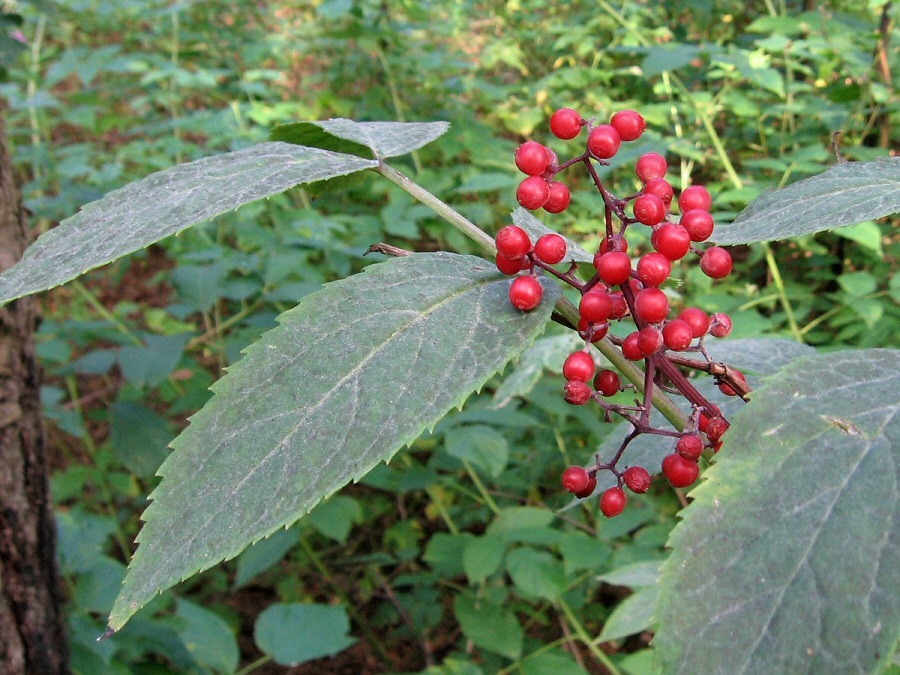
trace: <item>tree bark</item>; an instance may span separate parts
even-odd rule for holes
[[[56,541],[54,517],[48,479],[46,446],[40,401],[40,371],[35,354],[33,336],[40,319],[38,302],[32,297],[26,297],[0,308],[0,673],[7,675],[69,673],[68,652],[62,613],[62,595],[55,553]],[[25,213],[16,183],[7,143],[4,106],[0,105],[0,272],[19,260],[28,242]]]

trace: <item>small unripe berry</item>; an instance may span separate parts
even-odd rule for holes
[[[662,471],[673,487],[678,488],[684,488],[693,484],[697,479],[699,475],[699,467],[696,462],[686,459],[677,453],[673,453],[665,457],[662,463]]]
[[[564,400],[569,403],[575,405],[585,405],[591,398],[592,392],[591,387],[584,382],[577,380],[569,380],[564,387]]]
[[[531,276],[522,276],[514,279],[510,287],[509,296],[511,303],[518,309],[524,311],[529,311],[535,308],[540,304],[543,294],[543,288],[538,280]]]
[[[671,261],[665,256],[657,252],[651,252],[641,258],[636,267],[636,271],[638,279],[647,286],[659,286],[668,278],[671,271]]]
[[[617,487],[613,487],[606,490],[602,495],[600,501],[600,509],[604,516],[611,518],[617,516],[622,513],[627,503],[627,496],[621,488]]]
[[[539,260],[547,264],[556,264],[560,262],[565,258],[567,251],[567,245],[565,239],[557,233],[549,233],[540,237],[537,241],[534,248],[535,254]]]
[[[598,272],[601,279],[607,284],[611,286],[620,285],[627,281],[631,272],[631,263],[630,259],[626,253],[618,251],[614,251],[594,257],[594,265]]]
[[[562,475],[562,484],[565,490],[572,493],[577,493],[583,491],[590,483],[590,475],[587,470],[582,467],[574,466],[566,469]]]
[[[732,331],[732,321],[729,315],[724,313],[716,313],[710,316],[710,322],[709,333],[716,338],[724,338]]]
[[[706,210],[707,212],[711,207],[712,202],[711,197],[707,189],[701,185],[694,185],[683,190],[679,197],[678,202],[679,208],[682,214],[694,209]]]
[[[635,218],[643,224],[652,226],[658,224],[665,218],[666,212],[666,206],[660,198],[652,194],[642,194],[636,198],[633,204],[633,210]]]
[[[547,181],[543,178],[539,176],[530,176],[522,181],[517,188],[516,195],[518,203],[524,208],[531,210],[538,209],[545,205],[549,197],[549,187]]]
[[[562,108],[555,111],[550,119],[550,130],[553,135],[563,140],[569,140],[577,137],[580,133],[583,124],[583,120],[578,112],[571,108]]]
[[[608,319],[613,308],[613,302],[608,292],[600,290],[592,290],[584,295],[579,305],[579,311],[580,317],[590,323],[598,323],[606,321]]]
[[[704,444],[701,438],[697,435],[692,434],[680,437],[676,445],[676,451],[683,457],[691,461],[697,461],[702,453]]]
[[[611,119],[610,123],[619,133],[622,141],[632,141],[638,139],[642,134],[646,127],[646,123],[644,119],[640,114],[633,110],[623,110],[614,114]]]
[[[684,257],[690,249],[691,241],[690,236],[686,229],[679,224],[669,223],[663,223],[653,231],[651,238],[651,243],[654,248],[671,260],[678,260]]]
[[[548,186],[549,192],[547,201],[543,206],[544,210],[550,213],[560,213],[564,211],[568,208],[571,198],[570,191],[566,185],[557,181],[551,181]]]
[[[621,346],[622,353],[628,360],[637,361],[643,359],[645,356],[640,348],[639,341],[639,334],[636,330],[625,337]]]
[[[650,287],[643,290],[636,294],[634,304],[634,308],[638,318],[648,323],[657,323],[665,319],[668,314],[669,308],[668,300],[664,292],[657,288]]]
[[[541,144],[534,141],[529,141],[519,146],[515,154],[515,162],[520,171],[531,176],[539,176],[545,172],[550,164],[551,160],[551,156],[548,148]]]
[[[531,251],[532,245],[529,235],[524,229],[515,225],[508,225],[501,229],[495,237],[498,253],[503,256],[510,259],[522,258]]]
[[[638,344],[641,351],[644,356],[650,356],[659,350],[663,343],[663,339],[662,334],[659,329],[654,326],[646,326],[638,332],[639,336]]]
[[[691,241],[698,242],[704,241],[710,237],[714,229],[715,225],[713,218],[708,211],[698,209],[694,209],[683,213],[679,223],[688,233]]]
[[[662,334],[664,342],[667,348],[676,351],[683,351],[689,347],[693,339],[692,328],[685,320],[677,319],[667,323],[663,328]]]
[[[613,370],[605,369],[598,372],[594,380],[594,388],[600,392],[603,396],[610,397],[618,393],[621,387],[621,383],[619,375]]]
[[[587,383],[593,378],[595,370],[595,364],[592,356],[588,353],[584,351],[577,351],[569,355],[566,359],[563,366],[563,376],[568,380],[576,380]]]
[[[618,131],[611,125],[600,125],[592,129],[588,137],[587,147],[590,152],[597,157],[603,159],[608,159],[614,156],[619,149],[622,140]]]
[[[623,479],[626,486],[632,491],[639,494],[645,493],[649,489],[651,482],[651,477],[649,473],[645,468],[638,466],[634,466],[626,469],[623,475]]]
[[[704,336],[709,331],[710,320],[709,316],[701,309],[693,307],[687,307],[678,315],[678,319],[685,321],[690,325],[693,338],[698,338]]]
[[[635,167],[635,171],[638,178],[644,183],[656,178],[663,178],[667,171],[668,166],[665,158],[657,153],[646,153],[637,160]]]
[[[700,262],[700,268],[706,275],[714,279],[721,279],[727,277],[732,270],[733,264],[732,258],[728,251],[721,247],[713,246],[706,250],[701,257]]]

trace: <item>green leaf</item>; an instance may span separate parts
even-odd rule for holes
[[[661,561],[642,561],[618,568],[597,578],[607,584],[632,587],[644,587],[655,586],[659,581]]]
[[[474,599],[467,595],[457,595],[454,604],[454,612],[464,635],[476,645],[488,651],[502,655],[510,659],[517,659],[521,655],[523,643],[523,630],[513,612],[483,600],[477,606]]]
[[[220,673],[234,673],[238,665],[240,656],[234,633],[227,623],[216,613],[182,599],[178,599],[177,614],[186,624],[179,634],[186,648],[198,663]]]
[[[523,537],[527,538],[536,531],[548,531],[555,516],[550,510],[534,507],[509,507],[502,509],[500,513],[488,527],[486,532],[489,536],[499,538],[506,542],[521,541]]]
[[[323,121],[293,123],[276,127],[271,134],[272,140],[345,152],[367,158],[373,156],[378,159],[404,155],[429,143],[444,134],[449,128],[449,122],[413,123],[389,122],[357,122],[347,119],[340,118]]]
[[[513,223],[526,230],[532,239],[532,243],[536,242],[538,238],[546,234],[551,233],[560,234],[546,226],[528,211],[519,206],[512,214]],[[562,235],[567,244],[567,253],[563,262],[567,262],[572,261],[589,263],[593,261],[593,255],[589,253],[574,241]]]
[[[337,654],[356,642],[355,638],[349,636],[350,624],[344,607],[314,604],[291,604],[279,603],[270,606],[259,615],[254,626],[255,640],[260,649],[278,664],[292,666],[316,659]]]
[[[790,363],[804,356],[815,354],[815,349],[805,344],[784,338],[761,337],[753,338],[707,340],[705,347],[714,361],[728,364],[748,373],[754,373],[760,375],[771,375]],[[679,356],[705,362],[705,358],[698,353],[687,352]]]
[[[856,225],[839,229],[835,231],[835,235],[851,240],[868,249],[874,252],[880,259],[884,257],[884,253],[882,243],[882,233],[880,228],[877,223],[870,221],[866,221]]]
[[[307,520],[316,530],[340,543],[345,544],[353,525],[363,522],[363,512],[359,502],[350,497],[338,495],[326,501],[321,503],[307,515]]]
[[[483,259],[446,253],[408,255],[369,267],[361,274],[327,285],[278,318],[281,325],[263,335],[213,388],[216,394],[172,444],[174,450],[158,472],[164,478],[153,494],[130,570],[109,622],[114,631],[159,591],[238,553],[253,542],[295,522],[321,500],[389,458],[482,385],[528,345],[544,327],[560,290],[548,280],[540,308],[523,314],[508,303],[509,281]]]
[[[762,195],[752,202],[732,224],[717,227],[713,237],[716,243],[726,245],[778,240],[845,226],[893,214],[900,210],[900,157],[889,157],[867,162],[844,162],[837,164],[821,174]]]
[[[659,587],[655,585],[643,588],[631,595],[619,604],[607,619],[597,640],[599,643],[619,639],[642,632],[650,628],[652,618],[656,605],[659,592]]]
[[[60,285],[88,271],[131,253],[198,223],[253,201],[280,193],[297,184],[331,178],[378,166],[376,161],[317,149],[276,142],[259,144],[243,150],[206,158],[167,169],[125,186],[83,207],[81,211],[44,234],[26,250],[21,261],[0,276],[0,303]]]
[[[470,584],[477,584],[498,570],[502,561],[506,548],[505,543],[492,536],[473,537],[467,541],[463,553],[463,565]]]
[[[566,577],[562,562],[547,551],[539,551],[529,547],[521,547],[510,552],[507,557],[506,565],[507,571],[521,594],[527,597],[539,597],[551,601],[557,599],[566,589]]]
[[[461,460],[468,461],[494,478],[498,477],[506,466],[509,456],[509,448],[505,436],[490,426],[484,425],[464,425],[454,427],[447,431],[445,438],[445,444],[448,454]]]
[[[111,425],[110,430],[110,440],[117,457],[129,471],[142,478],[151,478],[168,454],[166,447],[171,440],[174,434],[168,421],[152,410],[136,402],[120,401],[114,403],[110,408]]]
[[[546,337],[538,339],[533,346],[526,350],[517,361],[513,371],[508,375],[494,393],[492,406],[495,408],[505,407],[515,396],[523,397],[530,393],[539,380],[545,369],[560,373],[566,357],[575,350],[583,347],[584,340],[571,330],[563,334]]]
[[[237,560],[237,570],[234,582],[234,589],[241,587],[257,576],[275,565],[294,547],[299,543],[299,531],[295,528],[277,531],[270,537],[258,541],[241,553]]]
[[[900,491],[900,350],[867,350],[829,353],[800,359],[768,379],[734,419],[726,437],[726,450],[720,453],[671,536],[672,555],[663,566],[655,643],[666,673],[874,672],[890,658],[900,630]]]

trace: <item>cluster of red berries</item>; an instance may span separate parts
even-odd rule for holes
[[[644,467],[632,466],[621,472],[616,466],[627,444],[639,433],[655,433],[678,438],[673,452],[663,460],[661,470],[674,488],[692,485],[699,475],[698,461],[705,448],[717,451],[728,424],[715,405],[708,402],[678,369],[702,362],[677,357],[677,352],[700,351],[706,358],[709,373],[713,366],[702,344],[705,336],[726,337],[733,327],[729,315],[689,306],[673,313],[667,293],[662,289],[677,262],[692,254],[698,258],[701,271],[713,279],[726,278],[733,268],[730,253],[719,246],[697,247],[714,233],[710,193],[701,184],[685,188],[678,196],[666,178],[668,165],[664,156],[650,152],[638,158],[634,171],[642,186],[638,193],[621,199],[612,195],[601,182],[592,163],[608,164],[623,143],[641,138],[646,126],[644,118],[634,110],[617,111],[608,124],[596,125],[570,108],[562,108],[551,115],[550,130],[559,139],[572,140],[588,129],[585,153],[561,164],[553,150],[532,140],[516,149],[515,164],[527,176],[517,188],[517,199],[524,208],[559,213],[568,207],[571,196],[568,186],[555,179],[558,173],[574,165],[584,165],[604,200],[606,229],[593,260],[594,274],[588,282],[577,276],[578,266],[573,262],[564,273],[554,267],[566,259],[567,241],[557,233],[545,234],[533,243],[525,230],[513,224],[502,228],[496,236],[498,270],[516,276],[509,289],[510,302],[524,312],[539,306],[544,291],[536,275],[542,269],[580,290],[578,333],[585,339],[585,348],[570,354],[563,366],[565,400],[574,406],[596,401],[607,414],[616,413],[630,421],[634,429],[610,463],[597,462],[593,468],[569,467],[563,474],[563,487],[581,498],[593,494],[598,470],[612,471],[619,483],[601,495],[600,509],[608,517],[620,514],[628,501],[622,485],[635,493],[646,492],[652,479]],[[636,327],[623,338],[608,336],[628,360],[643,361],[650,375],[642,404],[632,408],[603,400],[624,390],[618,373],[607,368],[597,372],[590,344],[606,338],[611,324],[629,317]],[[687,397],[694,410],[685,432],[655,429],[648,422],[653,384]],[[641,225],[651,227],[651,249],[634,261],[628,252],[627,228]],[[729,377],[718,381],[720,390],[727,395],[744,395],[748,390],[743,374],[728,368]],[[671,214],[675,203],[679,216]]]

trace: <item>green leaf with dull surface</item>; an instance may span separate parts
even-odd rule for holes
[[[518,207],[512,214],[513,223],[522,228],[529,234],[533,244],[543,235],[552,233],[559,234],[546,226],[532,214],[522,207]],[[589,253],[574,241],[560,234],[566,242],[567,246],[567,252],[563,262],[565,263],[573,261],[578,262],[585,262],[589,263],[593,261],[593,255]]]
[[[213,388],[216,395],[172,444],[174,450],[158,472],[164,478],[153,494],[126,581],[108,622],[112,631],[120,628],[135,611],[163,589],[238,553],[253,542],[296,521],[323,498],[363,475],[434,424],[519,354],[543,330],[560,290],[546,281],[544,302],[534,311],[522,314],[508,303],[509,281],[483,259],[446,253],[405,256],[368,267],[362,274],[329,284],[278,318],[280,325],[262,336]]]
[[[670,538],[673,553],[662,568],[655,643],[666,673],[872,673],[889,661],[900,631],[900,427],[900,350],[840,351],[799,359],[768,379],[731,423],[723,450],[699,487],[691,493],[694,499]]]
[[[823,173],[760,196],[747,207],[732,224],[717,227],[713,238],[717,244],[726,245],[778,240],[855,224],[900,212],[900,157],[889,157],[867,162],[844,162],[833,166]]]
[[[88,271],[136,251],[193,225],[253,201],[280,193],[298,184],[333,178],[376,166],[375,160],[277,142],[270,142],[166,169],[114,191],[87,206],[40,237],[26,251],[21,261],[0,276],[0,303],[60,285]]]

